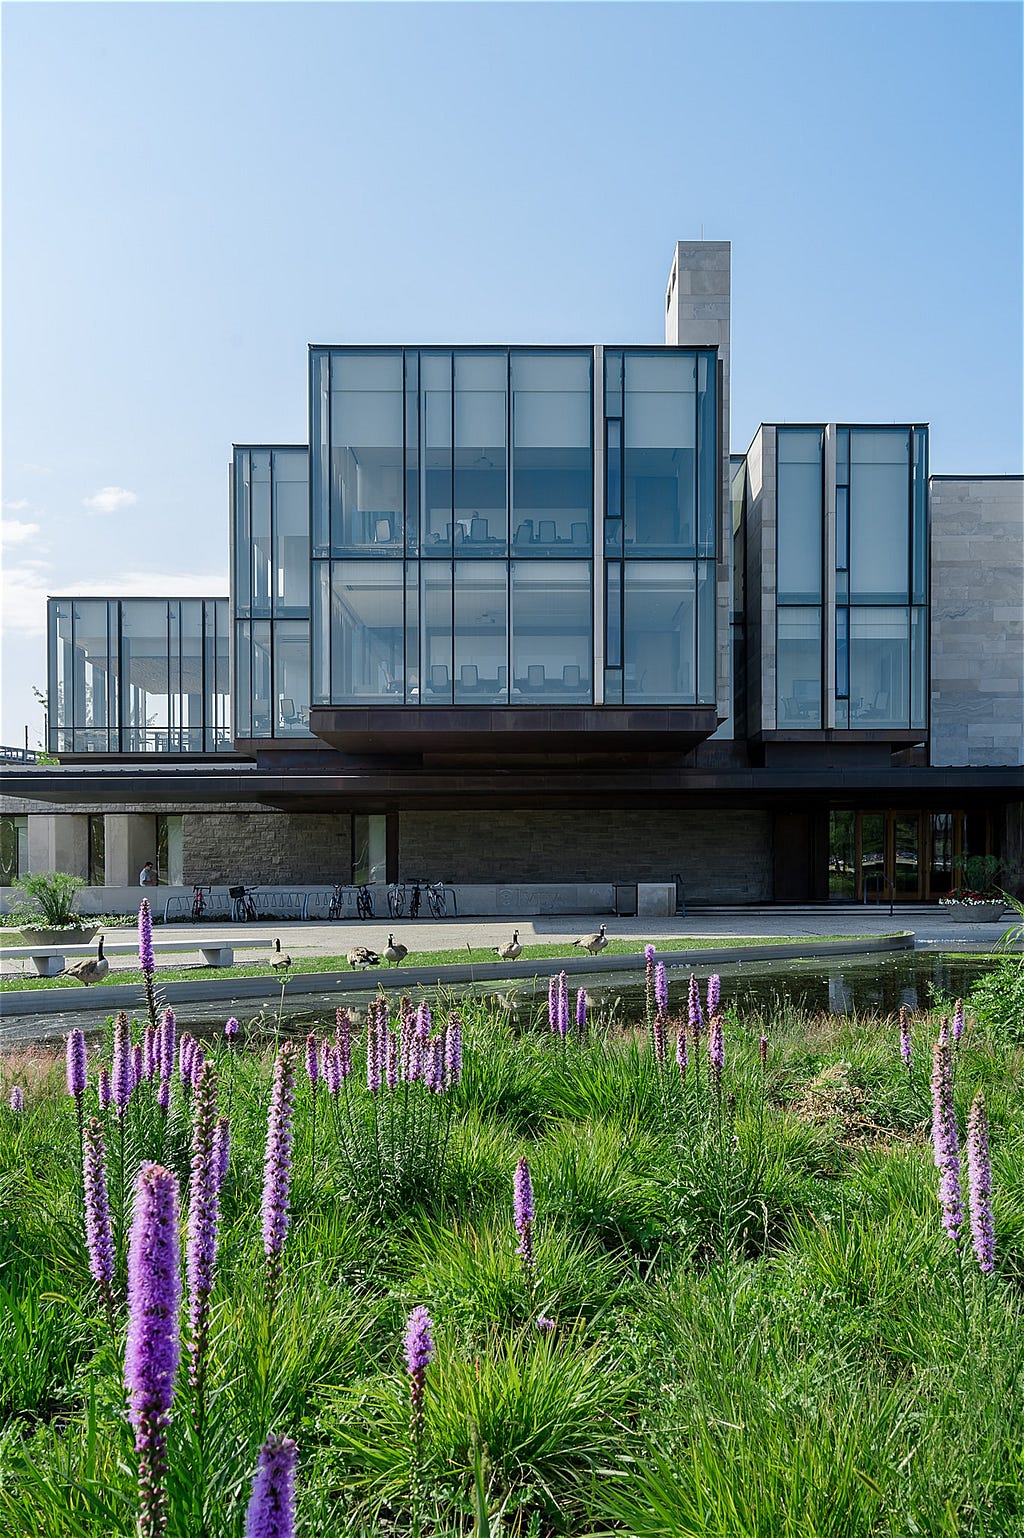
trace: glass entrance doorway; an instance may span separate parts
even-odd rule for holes
[[[985,815],[968,815],[960,811],[922,811],[918,810],[848,811],[830,813],[829,890],[831,900],[873,903],[935,901],[949,893],[955,884],[957,862],[966,855],[988,852],[990,833]]]

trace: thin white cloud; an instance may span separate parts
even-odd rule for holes
[[[6,510],[15,512],[27,510],[30,506],[29,498],[21,498],[16,500],[11,500],[4,502],[3,506]]]
[[[91,496],[82,499],[82,505],[91,513],[107,515],[136,504],[138,499],[135,493],[122,487],[111,486],[102,488]]]
[[[40,525],[36,522],[7,518],[0,525],[0,541],[4,546],[21,544],[33,539],[40,531]]]
[[[46,630],[46,601],[48,593],[50,567],[48,563],[38,560],[22,559],[21,561],[5,563],[2,573],[2,608],[4,629],[28,636],[44,635]]]

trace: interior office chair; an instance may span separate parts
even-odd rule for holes
[[[563,686],[577,691],[581,685],[581,670],[579,665],[575,664],[567,664],[563,666],[562,677]]]

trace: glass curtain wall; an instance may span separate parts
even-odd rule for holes
[[[304,447],[235,447],[233,469],[233,596],[235,616],[236,735],[242,738],[309,737],[310,664],[309,455]]]
[[[449,349],[314,349],[311,354],[311,405],[313,532],[313,703],[430,705],[589,702],[592,698],[592,552],[593,540],[592,353],[588,350]],[[329,444],[329,472],[316,462]]]
[[[718,485],[716,358],[714,351],[661,349],[656,352],[608,350],[605,355],[605,702],[610,704],[713,703],[715,698],[715,567]]]
[[[776,588],[776,675],[777,685],[776,720],[779,728],[818,729],[823,725],[822,640],[824,470],[823,459],[824,430],[818,427],[776,429]]]
[[[928,549],[927,504],[927,429],[923,427],[840,427],[837,432],[836,517],[836,669],[837,725],[871,729],[885,728],[924,729],[927,723],[927,571]]]
[[[207,753],[231,750],[228,599],[141,599],[54,599],[49,602],[49,751],[56,753]]]

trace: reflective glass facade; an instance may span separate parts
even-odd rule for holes
[[[48,655],[49,751],[57,753],[207,753],[231,750],[228,599],[53,599],[48,604]]]
[[[839,427],[836,434],[835,555],[836,574],[835,657],[836,725],[840,727],[924,729],[927,723],[927,548],[927,428],[915,427]]]
[[[776,435],[776,659],[777,724],[802,730],[821,728],[824,719],[822,641],[823,552],[824,548],[824,428],[778,428]]]
[[[604,423],[608,472],[595,500],[594,405],[595,355],[591,349],[313,349],[311,355],[313,705],[600,704],[595,682],[595,592],[605,580],[604,702],[692,703],[714,700],[714,579],[717,443],[714,350],[628,350],[607,354]]]
[[[232,472],[232,598],[235,620],[235,734],[241,738],[309,737],[310,663],[309,455],[306,447],[239,446],[234,449]]]

